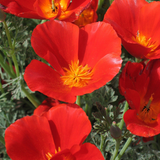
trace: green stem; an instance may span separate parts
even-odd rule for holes
[[[2,94],[5,93],[3,88],[2,85],[1,80],[0,83],[0,89]]]
[[[5,141],[3,137],[1,135],[0,137],[0,141],[5,147]]]
[[[81,105],[80,101],[81,97],[79,96],[77,96],[76,103],[76,104],[80,106]]]
[[[111,160],[115,160],[115,159],[117,155],[119,150],[120,142],[121,140],[120,139],[116,139],[115,149],[113,153],[113,155],[111,159]]]
[[[101,139],[100,148],[101,153],[104,154],[104,135],[101,135]]]
[[[4,22],[4,25],[6,33],[8,40],[9,45],[11,50],[10,54],[12,57],[13,62],[15,67],[17,77],[19,77],[20,76],[19,71],[19,69],[15,54],[14,53],[14,45],[13,47],[12,42],[9,30],[8,29],[6,22],[4,20],[3,24]]]
[[[4,20],[3,24],[4,22],[4,25],[6,33],[8,40],[9,45],[11,49],[13,48],[11,38],[10,33],[7,26],[6,22]]]
[[[120,160],[120,159],[128,147],[132,141],[132,137],[129,137],[125,144],[121,150],[119,154],[116,158],[115,160]]]
[[[104,0],[99,0],[98,5],[98,9],[101,9],[104,2]]]
[[[129,106],[126,100],[125,106],[123,112],[122,118],[119,125],[119,128],[122,130],[124,123],[123,117],[125,113],[128,109],[128,105]]]
[[[16,76],[12,73],[8,64],[3,62],[5,61],[4,60],[2,55],[0,53],[0,64],[7,74],[12,78],[16,78]]]
[[[86,102],[84,110],[87,115],[88,113],[88,104]]]
[[[14,53],[14,52],[11,54],[12,58],[15,68],[17,77],[19,77],[20,76],[18,63],[17,62],[16,57]]]
[[[17,61],[16,56],[14,52],[15,50],[14,51],[15,45],[15,43],[12,44],[12,42],[9,30],[8,29],[6,22],[4,20],[3,24],[4,22],[4,25],[6,33],[8,40],[9,45],[11,50],[10,53],[11,56],[15,67],[16,72],[16,76],[18,77],[20,76],[19,67]],[[22,90],[30,101],[35,107],[38,107],[40,103],[39,102],[37,99],[26,90],[23,84],[21,84],[21,88]],[[9,65],[8,68],[5,64],[4,66],[4,63],[0,62],[0,63],[4,69],[11,77],[11,78],[15,78],[15,75],[14,77],[12,73],[9,69]],[[3,59],[2,55],[0,58],[2,57]],[[1,59],[0,61],[2,61]]]
[[[21,88],[22,90],[30,101],[35,107],[36,108],[41,104],[36,102],[38,101],[34,100],[37,99],[31,95],[25,88],[23,84],[22,83]]]
[[[12,63],[11,59],[7,56],[7,58],[9,66],[11,73],[15,75],[15,74]]]

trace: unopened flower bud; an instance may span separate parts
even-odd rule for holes
[[[6,14],[2,11],[4,10],[0,9],[0,22],[3,22],[5,20],[6,16]]]
[[[122,132],[118,126],[117,126],[115,121],[114,121],[111,126],[110,129],[111,136],[115,139],[117,139],[121,137],[122,133]]]

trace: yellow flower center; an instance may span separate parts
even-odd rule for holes
[[[93,70],[91,70],[91,68],[86,65],[85,66],[79,65],[79,60],[76,62],[72,62],[72,60],[70,65],[69,63],[69,69],[65,68],[63,69],[66,71],[64,76],[61,77],[62,80],[64,85],[68,85],[70,88],[75,87],[81,88],[87,86],[88,83],[91,79],[93,74]]]
[[[153,51],[158,47],[158,43],[154,41],[153,42],[151,38],[148,38],[144,35],[138,32],[140,31],[138,29],[136,37],[137,38],[133,37],[133,39],[134,41],[146,47],[151,49],[150,53],[151,52]]]
[[[46,0],[42,1],[44,2],[40,2],[39,6],[45,17],[45,18],[49,19],[48,18],[56,17],[58,15],[59,11],[59,3],[54,1],[55,0],[51,0],[50,2]]]
[[[141,108],[138,114],[138,118],[146,123],[146,124],[155,123],[157,119],[158,114],[157,111],[153,105],[151,105],[152,99],[153,101],[153,97],[151,94],[151,96],[147,104],[148,105],[143,106],[143,108]]]
[[[66,153],[62,155],[65,160],[74,160],[74,158],[71,153]],[[51,160],[54,154],[52,154],[48,152],[46,155],[47,160]],[[61,151],[61,149],[59,146],[57,151],[57,149],[55,149],[55,154],[56,154]]]
[[[48,152],[46,155],[47,159],[48,160],[50,160],[51,159],[53,155],[52,154]]]
[[[49,151],[46,155],[47,160],[49,160],[53,157],[53,153],[52,155]],[[61,151],[61,149],[62,148],[58,147],[58,152],[56,148],[55,150],[55,154]]]

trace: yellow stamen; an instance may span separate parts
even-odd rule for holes
[[[50,160],[51,159],[53,155],[52,154],[48,152],[46,155],[47,159]]]
[[[72,62],[72,60],[70,65],[69,63],[69,69],[65,68],[63,69],[66,71],[64,76],[61,77],[62,80],[64,85],[68,85],[70,88],[75,87],[82,88],[80,87],[85,87],[91,79],[93,74],[93,70],[91,70],[91,68],[86,65],[85,66],[79,65],[79,60],[76,62]]]
[[[158,42],[152,41],[151,37],[149,38],[148,38],[144,35],[138,32],[140,31],[138,29],[136,37],[137,38],[133,37],[133,39],[134,41],[146,47],[151,49],[152,50],[150,52],[154,51],[158,46],[160,44],[156,43]]]
[[[61,149],[62,148],[58,147],[58,152],[56,148],[55,150],[55,154],[61,151]]]
[[[47,160],[50,160],[53,156],[53,154],[52,154],[49,152],[46,154]],[[60,149],[62,148],[58,147],[58,152],[56,148],[55,150],[55,154],[56,154],[62,150]]]

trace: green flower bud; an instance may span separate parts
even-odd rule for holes
[[[117,126],[115,121],[113,121],[111,126],[110,129],[111,136],[115,139],[121,138],[122,132],[118,126]]]

